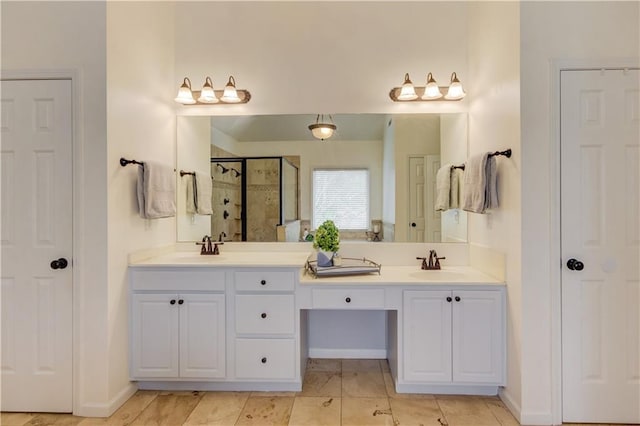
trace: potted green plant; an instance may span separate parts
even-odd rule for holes
[[[332,220],[327,220],[318,227],[314,236],[314,240],[313,247],[319,250],[317,257],[318,266],[322,266],[325,267],[334,265],[333,259],[339,248],[340,239],[339,238],[339,231],[335,224]]]

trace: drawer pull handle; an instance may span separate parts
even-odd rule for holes
[[[447,297],[446,300],[447,302],[451,302],[452,300],[452,298],[451,297]]]
[[[267,358],[265,357],[264,356],[261,360],[262,363],[265,364],[267,363]]]
[[[346,303],[350,303],[351,302],[351,298],[349,297],[348,296],[345,300]]]
[[[172,299],[170,302],[171,305],[175,305],[176,301],[175,299]]]
[[[266,285],[266,279],[265,281],[264,279],[260,281],[261,286],[262,285]]]
[[[461,300],[462,299],[458,296],[455,296],[455,300],[456,302],[460,302]]]
[[[267,314],[266,313],[262,313],[261,315],[261,319],[262,317],[263,319],[267,317]]]

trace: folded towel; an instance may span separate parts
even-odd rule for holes
[[[210,175],[198,172],[196,172],[195,179],[195,190],[196,210],[198,215],[213,215],[212,204],[212,180]]]
[[[438,169],[436,176],[436,192],[435,207],[434,205],[436,211],[444,211],[450,209],[450,195],[451,173],[451,164],[447,164]]]
[[[176,211],[175,198],[176,190],[175,173],[172,167],[160,164],[146,162],[138,168],[137,195],[138,199],[139,213],[141,217],[151,219],[175,216]]]
[[[465,165],[461,206],[463,210],[476,213],[484,213],[485,209],[485,204],[487,184],[486,167],[488,157],[488,153],[477,155],[469,158]]]
[[[197,210],[196,203],[197,203],[196,194],[197,190],[196,189],[196,185],[195,176],[190,175],[186,175],[187,178],[185,183],[186,187],[186,212],[189,214],[196,214]]]
[[[462,184],[463,174],[463,170],[455,168],[451,169],[450,190],[450,197],[449,207],[452,209],[456,209],[460,207],[460,201]]]
[[[492,156],[487,159],[486,168],[486,175],[487,183],[485,201],[485,209],[497,208],[499,205],[498,193],[497,188],[497,170],[496,157]]]

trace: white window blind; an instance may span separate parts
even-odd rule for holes
[[[366,230],[369,226],[369,171],[365,169],[315,169],[313,173],[313,229],[317,229],[325,220],[333,220],[338,229],[353,230]]]

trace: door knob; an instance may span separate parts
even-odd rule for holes
[[[567,264],[568,269],[573,270],[580,271],[584,269],[584,265],[583,262],[577,260],[577,259],[572,258],[568,260],[566,266]]]
[[[68,265],[68,261],[64,258],[60,258],[56,260],[54,260],[50,263],[50,267],[55,270],[56,269],[65,269]]]
[[[411,227],[415,227],[418,225],[414,222],[412,222],[411,225]]]

